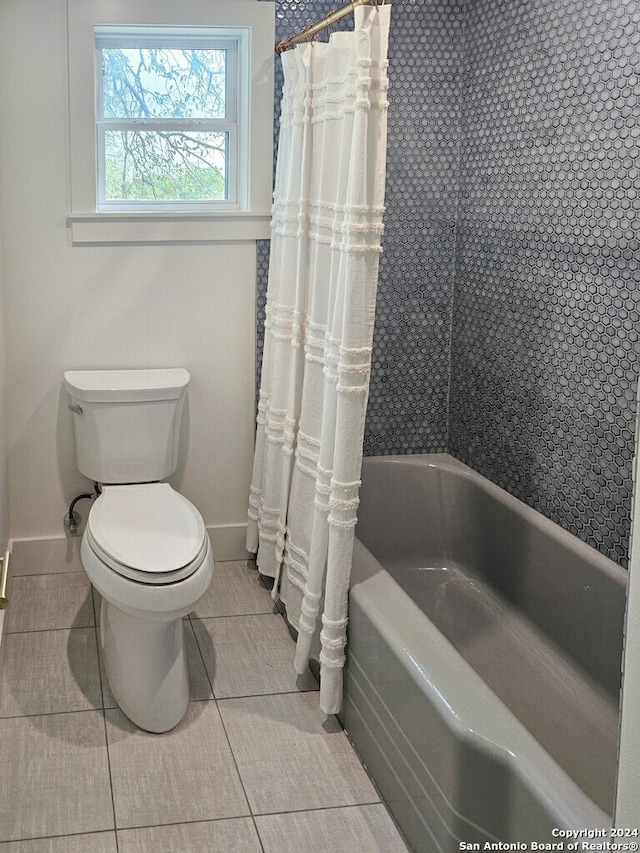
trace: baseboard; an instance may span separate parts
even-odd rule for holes
[[[235,560],[247,560],[251,555],[246,549],[246,543],[247,523],[237,524],[211,526],[207,527],[212,545],[214,560],[219,562]]]
[[[13,576],[83,571],[80,555],[81,536],[60,536],[58,537],[37,537],[12,539],[9,546],[12,552],[11,563],[11,575]],[[250,556],[245,546],[247,524],[235,524],[233,525],[214,525],[207,528],[210,536],[215,561],[246,560]]]
[[[4,639],[4,619],[6,610],[2,610],[0,613],[0,702],[2,697],[2,690],[4,682],[3,674],[4,672],[4,665],[6,646]]]
[[[83,571],[80,555],[80,549],[81,537],[61,536],[59,537],[41,537],[19,538],[11,540],[10,546],[12,551],[11,566],[11,576],[73,572],[79,572]]]

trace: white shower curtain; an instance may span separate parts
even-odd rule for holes
[[[256,445],[250,498],[247,548],[256,554],[260,572],[274,578],[274,595],[285,603],[289,622],[298,630],[295,666],[302,673],[307,667],[318,616],[322,609],[320,706],[325,713],[336,713],[341,706],[348,591],[361,470],[363,436],[369,380],[384,197],[387,99],[387,52],[390,6],[356,8],[354,31],[333,33],[328,43],[304,44],[282,55],[285,78],[274,199],[262,377],[258,410]]]

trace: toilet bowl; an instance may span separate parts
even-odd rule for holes
[[[81,547],[81,558],[86,572],[102,599],[100,614],[100,643],[106,675],[115,700],[131,721],[149,732],[164,732],[174,727],[183,718],[189,699],[189,678],[184,646],[183,617],[191,612],[210,584],[213,572],[213,562],[209,539],[200,514],[189,501],[165,483],[105,487],[91,509]]]
[[[134,724],[151,732],[165,732],[177,725],[185,713],[189,698],[189,677],[185,652],[183,619],[205,593],[211,581],[214,567],[210,543],[202,517],[196,507],[164,480],[177,468],[179,428],[190,374],[182,368],[140,370],[68,371],[64,377],[73,415],[78,469],[95,483],[99,495],[92,505],[80,548],[84,570],[102,599],[100,611],[100,645],[107,679],[116,702]]]

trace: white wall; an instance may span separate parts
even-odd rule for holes
[[[8,512],[8,478],[7,435],[6,428],[7,410],[5,368],[5,328],[3,306],[3,236],[0,219],[0,552],[4,554],[8,541],[9,535]],[[0,129],[6,124],[6,116],[4,99],[0,88]],[[0,205],[6,191],[2,173],[0,171]],[[3,154],[2,138],[0,135],[0,162],[2,162]],[[0,31],[2,28],[2,9],[0,5]],[[0,636],[1,634],[1,619],[0,621]]]
[[[631,541],[630,571],[625,626],[625,644],[623,668],[620,745],[615,815],[615,827],[640,830],[640,479],[638,475],[640,461],[640,419],[636,429],[636,449],[634,465],[635,479]],[[614,840],[639,842],[638,838],[618,838]]]
[[[8,541],[8,487],[7,464],[6,401],[4,351],[5,338],[3,316],[2,281],[2,233],[0,228],[0,554],[4,554]],[[0,610],[0,695],[3,681],[2,677],[6,644],[2,642],[4,622],[6,610]],[[0,127],[3,122],[3,106],[0,98]],[[3,193],[3,185],[0,179],[0,200]],[[2,158],[2,149],[0,145],[0,161]]]
[[[59,536],[69,500],[89,485],[75,470],[71,415],[61,388],[64,369],[163,366],[185,366],[192,378],[185,420],[184,460],[173,482],[200,508],[207,526],[244,523],[253,444],[255,243],[121,246],[71,246],[66,221],[68,207],[66,35],[66,0],[2,0],[0,7],[0,97],[3,103],[0,218],[4,246],[3,269],[7,364],[10,537]]]
[[[5,373],[4,344],[5,335],[3,317],[2,276],[2,233],[0,229],[0,554],[4,554],[8,541],[9,535],[8,512],[8,489],[6,417],[7,411]],[[0,125],[2,122],[2,109],[0,104]],[[0,198],[2,194],[2,185],[0,181]],[[0,159],[3,154],[0,147]],[[0,619],[0,635],[1,631],[1,617]]]

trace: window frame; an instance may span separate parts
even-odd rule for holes
[[[273,164],[273,79],[274,3],[263,0],[183,0],[179,5],[170,0],[86,0],[67,0],[69,60],[69,159],[70,191],[68,223],[73,243],[199,242],[269,238]],[[101,203],[98,194],[97,84],[101,69],[95,67],[99,53],[95,32],[139,29],[168,32],[218,32],[233,39],[239,38],[238,85],[238,124],[239,172],[236,187],[236,201],[231,203],[189,202],[183,205],[141,205]]]

